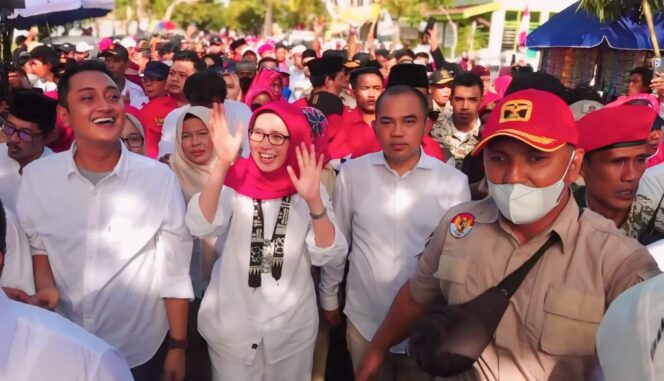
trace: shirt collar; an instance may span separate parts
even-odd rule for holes
[[[122,182],[126,181],[127,176],[128,172],[128,162],[130,153],[122,142],[118,139],[118,143],[121,149],[120,159],[114,168],[111,172],[111,174],[120,178]],[[77,148],[76,142],[74,142],[71,147],[67,152],[68,157],[67,160],[67,175],[70,176],[75,174],[79,176],[82,176],[74,160],[74,154]]]
[[[403,177],[415,169],[432,169],[436,163],[433,161],[437,160],[425,154],[422,148],[420,148],[420,157],[415,167],[402,176]],[[370,160],[372,164],[377,165],[383,165],[391,172],[396,174],[385,159],[384,153],[382,150],[370,156]]]
[[[580,215],[580,210],[570,190],[570,196],[566,204],[553,224],[547,229],[531,239],[531,242],[537,241],[544,237],[548,237],[552,231],[558,234],[561,240],[563,248],[563,253],[570,253],[574,246],[578,232],[579,227],[578,222]],[[485,209],[476,216],[476,221],[484,223],[490,223],[498,221],[502,229],[511,235],[510,229],[504,224],[504,218],[500,214],[497,206],[490,196],[481,201],[489,203],[480,209]]]
[[[12,303],[16,303],[9,299],[0,287],[0,369],[4,369],[8,366],[7,362],[9,359],[9,354],[14,334],[16,330],[16,317],[12,309]]]

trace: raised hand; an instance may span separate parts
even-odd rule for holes
[[[305,144],[303,142],[300,147],[296,147],[296,155],[301,177],[297,178],[293,168],[289,165],[287,168],[288,173],[298,193],[303,199],[309,203],[320,199],[320,179],[323,163],[323,156],[322,154],[317,162],[316,157],[315,146],[313,144],[308,151]]]
[[[229,130],[227,121],[225,115],[224,105],[219,103],[214,103],[209,123],[209,128],[211,139],[213,144],[216,157],[223,164],[229,166],[235,161],[239,154],[242,140],[243,128],[239,127],[233,136]]]

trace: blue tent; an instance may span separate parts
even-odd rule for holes
[[[546,22],[528,35],[526,43],[527,47],[532,49],[547,48],[590,48],[597,47],[605,41],[611,48],[621,50],[653,50],[646,21],[639,22],[637,17],[624,16],[613,22],[601,22],[593,15],[589,14],[584,10],[578,10],[579,3],[577,2],[552,17]],[[658,41],[664,41],[664,14],[656,13],[653,20]]]
[[[17,9],[9,19],[13,19],[14,27],[20,29],[26,29],[33,25],[60,25],[82,19],[104,16],[115,8],[115,0],[25,0],[25,8]]]

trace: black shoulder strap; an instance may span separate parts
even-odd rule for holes
[[[653,214],[647,224],[645,229],[644,230],[640,235],[639,240],[640,241],[643,236],[653,233],[655,224],[659,210],[663,201],[664,201],[664,194],[663,194],[659,201],[658,205],[655,209]]]
[[[552,231],[549,238],[539,250],[534,254],[522,265],[499,283],[497,287],[503,295],[509,298],[514,294],[522,282],[533,267],[548,249],[556,243],[560,241],[560,238],[557,233]]]

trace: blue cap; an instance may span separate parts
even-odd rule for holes
[[[151,61],[146,64],[145,69],[141,76],[142,77],[146,77],[155,78],[161,80],[165,80],[168,76],[170,69],[168,65],[162,62],[158,61]]]

